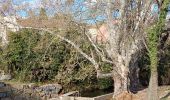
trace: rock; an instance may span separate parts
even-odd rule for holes
[[[24,84],[22,87],[22,89],[33,89],[37,87],[39,87],[34,83],[30,83],[28,84]]]
[[[5,87],[7,85],[3,82],[0,82],[0,88]]]
[[[0,74],[0,81],[7,80],[13,79],[12,78],[10,74],[6,74],[2,71]]]
[[[58,84],[48,84],[46,85],[41,86],[36,90],[43,91],[46,95],[53,94],[58,94],[59,92],[62,88],[62,86]]]
[[[9,97],[9,93],[5,92],[0,92],[0,98],[2,98]]]
[[[11,92],[8,85],[3,82],[0,82],[0,98],[4,98],[9,97]]]
[[[39,93],[40,97],[44,97],[45,95],[45,93]]]
[[[34,89],[36,90],[34,91],[38,92],[42,92],[44,90],[42,88],[38,87]]]
[[[29,88],[34,88],[38,86],[34,83],[30,83],[29,85],[28,83]]]
[[[49,98],[53,98],[58,97],[58,94],[59,92],[62,88],[62,86],[58,84],[45,84],[47,85],[43,85],[39,87],[33,88],[35,91],[36,93],[37,91],[42,100],[47,100],[45,99],[49,100]]]

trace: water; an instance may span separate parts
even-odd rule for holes
[[[93,97],[100,96],[105,94],[112,93],[113,92],[113,88],[111,87],[107,89],[99,89],[88,91],[83,91],[79,94],[83,97]]]

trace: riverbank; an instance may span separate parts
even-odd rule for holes
[[[5,100],[49,100],[46,97],[42,98],[41,94],[39,94],[35,92],[28,89],[23,89],[23,86],[27,83],[18,82],[6,81],[5,84],[7,84],[8,88],[6,89],[11,90],[10,95],[9,97],[2,99]],[[143,89],[139,91],[135,94],[130,93],[130,94],[125,93],[120,95],[119,98],[121,100],[121,99],[129,97],[129,95],[131,95],[131,99],[125,99],[128,100],[147,100],[147,88],[146,88],[144,89]],[[159,86],[158,93],[161,100],[170,100],[170,86]],[[87,92],[91,93],[95,92],[93,93],[98,93],[102,91],[100,91],[95,90],[93,91],[94,92],[84,91],[85,94],[83,94],[85,98],[86,95],[86,98],[89,94],[88,95],[86,94]],[[50,98],[49,96],[48,98]],[[12,98],[14,99],[11,99]]]

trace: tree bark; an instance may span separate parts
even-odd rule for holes
[[[112,97],[114,97],[119,94],[123,92],[124,91],[128,91],[128,86],[129,82],[128,81],[128,77],[126,76],[127,77],[123,77],[119,75],[113,77],[114,83],[114,96]]]
[[[8,44],[7,31],[7,26],[5,24],[4,27],[2,34],[2,46],[5,47],[6,47],[7,43]]]
[[[151,72],[150,80],[149,85],[148,96],[148,100],[159,100],[158,93],[158,76],[157,67],[155,64],[154,66],[150,66],[152,67]]]
[[[120,67],[116,67],[120,69],[123,67],[125,70],[120,70],[122,71],[118,70],[114,72],[113,73],[114,87],[114,93],[113,98],[119,94],[125,91],[128,91],[129,85],[128,72],[129,71],[125,69],[129,67],[121,66],[122,67],[118,66]],[[119,63],[118,65],[120,65]]]

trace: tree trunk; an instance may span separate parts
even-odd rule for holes
[[[115,71],[113,74],[114,86],[114,96],[112,97],[114,97],[121,93],[125,91],[128,91],[129,83],[128,74],[128,70],[123,70],[123,72],[122,70],[120,74],[119,71]],[[124,69],[128,68],[124,66]]]
[[[159,99],[158,94],[158,77],[157,66],[156,65],[154,66],[150,66],[152,67],[151,72],[150,80],[149,84],[148,95],[148,100],[159,100],[158,97]]]
[[[7,26],[5,24],[4,27],[2,34],[2,46],[5,47],[6,47],[7,43],[8,45],[7,32]]]
[[[120,93],[124,91],[128,91],[128,78],[126,77],[127,78],[123,78],[118,76],[113,78],[114,80],[114,95],[118,95]]]

